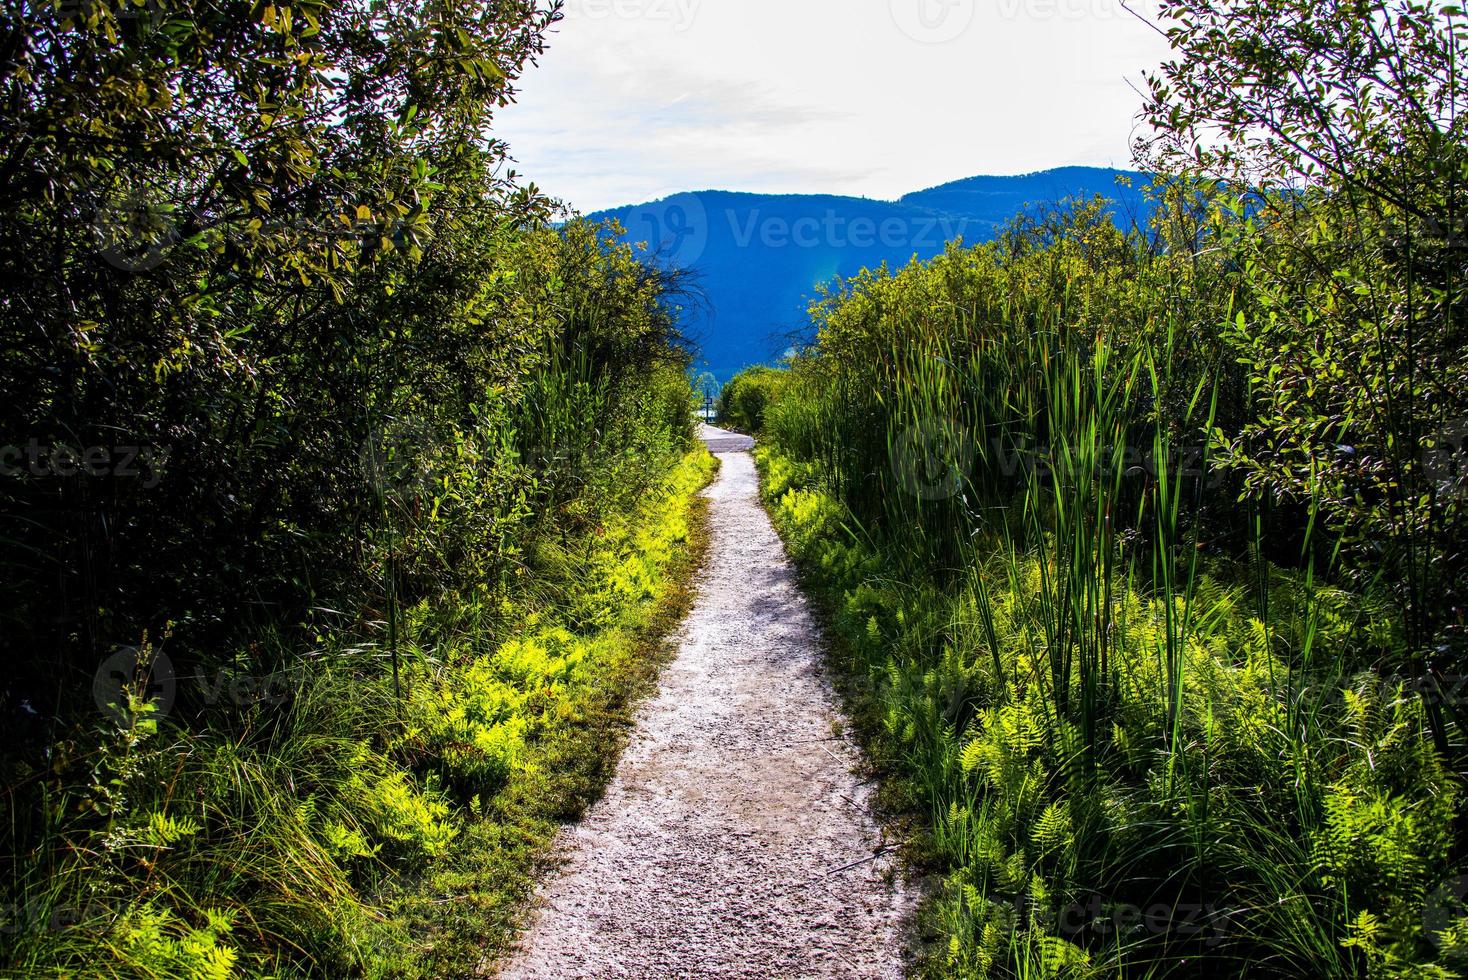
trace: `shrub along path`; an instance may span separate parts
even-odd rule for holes
[[[835,697],[821,667],[817,629],[779,539],[758,501],[756,475],[747,438],[705,426],[704,439],[722,460],[722,471],[710,489],[710,553],[699,583],[698,599],[679,636],[679,656],[664,671],[659,694],[638,714],[637,729],[604,798],[564,834],[566,865],[540,894],[535,920],[501,976],[531,980],[577,977],[900,977],[905,966],[905,928],[916,898],[895,872],[895,857],[871,813],[871,787],[854,775],[858,755],[842,736]]]

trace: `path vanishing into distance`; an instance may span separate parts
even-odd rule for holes
[[[676,637],[679,653],[662,674],[659,692],[637,714],[636,729],[605,796],[559,839],[566,863],[538,895],[530,926],[499,975],[514,980],[555,980],[586,977],[898,978],[909,956],[906,927],[917,901],[871,811],[873,786],[856,775],[859,752],[837,733],[838,703],[822,668],[818,630],[779,538],[759,502],[751,439],[704,425],[701,435],[723,463],[708,491],[711,540],[694,607]]]

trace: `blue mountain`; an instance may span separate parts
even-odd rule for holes
[[[746,366],[775,360],[807,331],[806,307],[820,285],[884,264],[894,268],[941,253],[950,239],[975,244],[992,239],[1010,220],[1024,211],[1099,195],[1113,201],[1112,217],[1120,226],[1146,222],[1150,212],[1143,195],[1146,175],[1118,170],[1072,167],[1019,176],[978,176],[908,194],[895,201],[824,195],[772,195],[711,191],[679,194],[654,202],[611,209],[586,216],[592,220],[616,219],[626,230],[624,240],[644,246],[656,261],[692,272],[697,299],[685,310],[684,331],[701,349],[700,365],[722,381]]]

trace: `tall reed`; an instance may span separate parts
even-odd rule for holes
[[[1358,674],[1362,641],[1390,650],[1400,623],[1380,595],[1341,589],[1339,542],[1319,520],[1321,505],[1268,508],[1213,462],[1221,429],[1240,426],[1250,404],[1216,326],[1236,319],[1242,272],[1227,263],[1174,254],[1081,209],[895,273],[865,273],[813,308],[820,340],[785,373],[764,381],[762,472],[775,519],[835,616],[862,687],[870,741],[931,817],[929,847],[946,873],[934,913],[947,942],[933,970],[958,976],[1360,976],[1439,967],[1459,953],[1424,949],[1421,910],[1451,852],[1454,781],[1435,752],[1423,700]],[[1405,760],[1390,779],[1373,762],[1384,753]],[[1276,537],[1296,546],[1297,567],[1275,567],[1284,551]]]

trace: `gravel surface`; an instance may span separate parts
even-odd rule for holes
[[[758,501],[756,472],[747,451],[723,453],[721,474],[708,491],[712,541],[695,606],[678,636],[679,654],[662,675],[660,692],[638,713],[637,730],[606,793],[580,824],[563,830],[564,868],[541,891],[530,927],[500,975],[515,980],[555,980],[577,977],[893,978],[902,976],[908,956],[905,926],[916,903],[870,810],[872,789],[855,775],[857,750],[834,734],[839,708],[820,664],[817,631],[779,539]],[[710,447],[748,447],[753,440],[705,427]]]
[[[755,441],[752,437],[718,428],[704,424],[700,426],[700,436],[711,451],[718,454],[747,451],[754,447]]]

